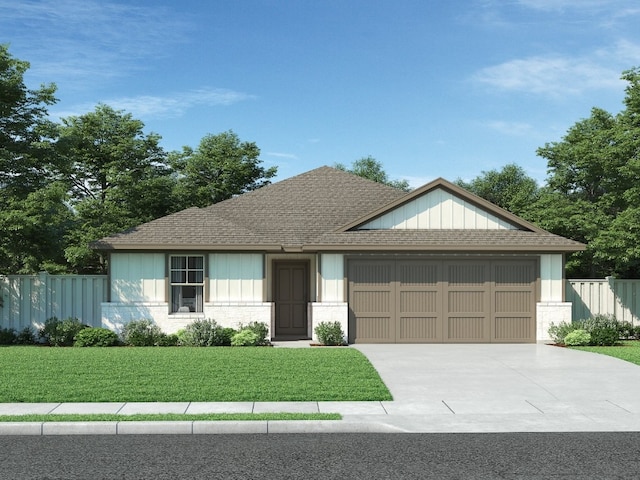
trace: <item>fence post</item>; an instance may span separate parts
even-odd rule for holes
[[[37,308],[38,316],[37,321],[40,325],[44,325],[47,315],[47,298],[49,278],[48,279],[49,275],[46,271],[42,271],[38,274],[36,283],[37,289],[38,303]],[[33,318],[31,324],[35,327],[33,324]]]

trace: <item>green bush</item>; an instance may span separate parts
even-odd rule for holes
[[[321,322],[315,327],[314,331],[320,343],[327,346],[344,345],[344,334],[340,322]]]
[[[32,328],[30,327],[26,327],[16,334],[15,340],[15,344],[22,345],[32,345],[36,343],[36,337]]]
[[[263,322],[254,322],[249,323],[245,325],[241,324],[240,327],[240,331],[249,330],[255,333],[258,338],[255,344],[256,346],[269,345],[269,328],[267,324]]]
[[[124,325],[121,336],[124,344],[131,346],[153,346],[157,345],[163,334],[158,326],[150,320],[146,319],[134,320]]]
[[[635,333],[633,324],[627,321],[619,321],[618,324],[618,335],[619,339],[631,339],[635,338]]]
[[[75,337],[74,347],[108,347],[117,345],[119,341],[118,335],[114,332],[105,328],[87,328],[80,331]]]
[[[568,346],[581,346],[588,345],[591,340],[591,335],[586,330],[582,329],[577,329],[567,334],[564,340],[564,344]]]
[[[14,329],[10,328],[3,328],[1,329],[0,330],[0,345],[10,345],[15,343],[16,338],[16,334]]]
[[[619,323],[613,316],[601,315],[597,315],[584,322],[584,329],[591,334],[591,339],[589,345],[596,346],[611,346],[619,343],[620,335]]]
[[[176,346],[178,345],[179,339],[178,335],[174,333],[175,334],[165,334],[163,332],[157,340],[156,345],[161,347]]]
[[[211,346],[227,346],[231,345],[231,339],[229,330],[219,326],[215,320],[209,319],[197,320],[189,324],[180,332],[179,341],[179,345],[186,346],[202,347]]]
[[[259,341],[259,336],[252,329],[246,328],[238,332],[234,335],[231,340],[231,346],[257,346]]]
[[[51,317],[45,321],[44,326],[39,330],[39,334],[50,346],[72,346],[76,335],[82,330],[88,328],[88,326],[83,324],[76,318],[68,318],[61,321],[56,317]]]
[[[548,332],[554,342],[554,343],[562,345],[565,343],[565,337],[570,333],[575,330],[584,329],[584,322],[580,321],[575,322],[562,322],[557,325],[551,322]]]

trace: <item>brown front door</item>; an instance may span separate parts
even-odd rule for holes
[[[309,261],[276,261],[274,265],[274,285],[275,321],[275,337],[282,338],[308,338],[307,308],[310,297],[309,280]]]

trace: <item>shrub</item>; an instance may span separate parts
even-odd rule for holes
[[[61,321],[56,317],[51,317],[45,321],[44,327],[39,330],[39,334],[50,346],[70,346],[74,344],[75,336],[82,330],[88,328],[88,326],[83,324],[76,318],[68,318]]]
[[[249,330],[255,333],[258,338],[257,339],[255,345],[257,346],[268,345],[269,341],[268,337],[269,335],[269,328],[267,324],[263,322],[254,322],[249,323],[245,325],[240,324],[240,331]]]
[[[591,339],[589,344],[595,346],[611,346],[617,344],[620,338],[619,323],[613,316],[597,315],[584,322],[584,329],[590,333]]]
[[[344,344],[344,333],[339,322],[321,322],[315,327],[314,331],[316,334],[320,343],[324,345],[332,346]]]
[[[14,329],[10,328],[3,328],[1,329],[0,330],[0,345],[10,345],[15,343],[16,338],[16,334]]]
[[[591,335],[586,330],[582,329],[577,329],[567,334],[564,340],[565,345],[572,346],[581,346],[588,345],[591,340]]]
[[[36,337],[32,328],[30,327],[25,327],[24,329],[17,333],[15,339],[15,343],[19,345],[32,345],[36,343]]]
[[[145,319],[128,322],[123,328],[121,336],[124,344],[131,346],[156,346],[162,335],[162,332],[158,326],[150,320]]]
[[[575,322],[562,322],[557,325],[551,322],[548,332],[551,337],[556,344],[561,344],[561,345],[565,343],[565,337],[570,333],[575,330],[584,329],[584,322],[580,321]]]
[[[79,331],[75,338],[74,346],[79,347],[108,347],[117,345],[119,341],[118,335],[114,332],[105,328],[87,328]]]
[[[234,334],[231,340],[231,346],[257,346],[259,341],[259,336],[252,330],[248,328],[245,328],[235,334]]]
[[[161,333],[160,337],[157,340],[156,345],[161,347],[176,346],[178,345],[179,339],[178,334],[167,334]]]
[[[618,335],[619,339],[632,339],[635,337],[635,333],[633,324],[627,321],[618,322]]]
[[[230,346],[231,340],[228,329],[219,326],[215,320],[209,319],[204,320],[197,320],[187,325],[184,330],[180,332],[179,340],[179,344],[185,346],[203,347],[208,346]]]

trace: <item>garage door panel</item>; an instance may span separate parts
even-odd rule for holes
[[[538,262],[533,259],[418,259],[392,260],[372,259],[349,261],[350,341],[364,342],[407,343],[448,342],[535,342],[535,308]]]
[[[383,312],[390,315],[391,311],[391,293],[389,290],[385,291],[376,291],[369,290],[365,291],[360,291],[354,292],[352,306],[355,311],[364,313],[365,312]]]
[[[468,317],[449,317],[447,324],[447,336],[446,341],[453,342],[479,342],[486,341],[487,333],[486,316]]]
[[[529,312],[533,296],[533,292],[529,291],[502,291],[498,292],[495,292],[495,302],[494,311],[497,313],[512,312]]]
[[[440,271],[441,269],[440,262],[435,262],[399,262],[398,267],[398,281],[401,287],[410,286],[437,286],[440,280]]]
[[[494,320],[495,324],[495,341],[500,342],[519,342],[529,338],[531,334],[531,317],[505,316],[496,316]]]
[[[459,262],[451,263],[446,266],[447,272],[447,282],[450,287],[481,286],[485,284],[487,277],[487,265],[471,261],[468,262]]]
[[[368,343],[389,343],[389,339],[393,338],[393,323],[391,317],[378,317],[358,316],[357,323],[357,338],[359,342]]]
[[[425,317],[427,316],[419,317],[400,317],[399,324],[399,332],[396,340],[400,343],[412,343],[421,342],[423,343],[441,341],[440,328],[440,316]]]

